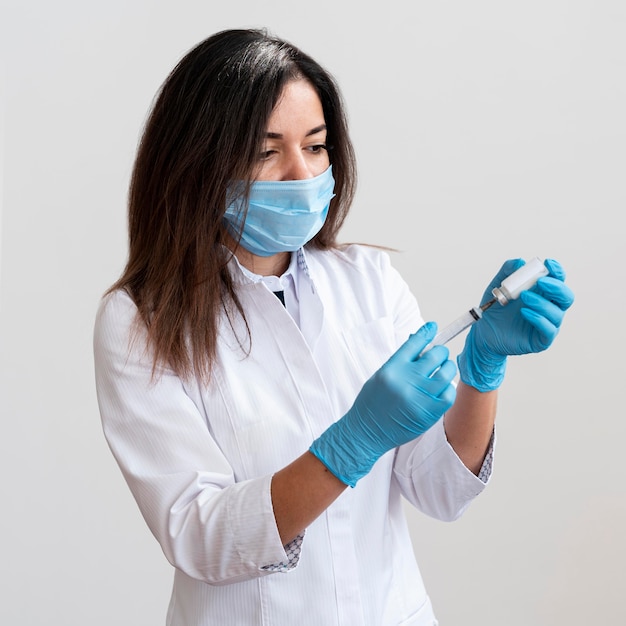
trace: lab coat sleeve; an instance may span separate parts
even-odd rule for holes
[[[398,448],[394,464],[394,475],[405,498],[421,511],[434,518],[444,521],[453,521],[459,518],[471,503],[485,488],[491,473],[491,464],[495,442],[495,434],[488,453],[489,465],[483,468],[479,478],[465,466],[447,440],[444,428],[444,419],[440,419],[435,425],[417,439]]]
[[[488,454],[489,463],[477,478],[463,463],[447,440],[442,419],[423,435],[399,448],[394,463],[394,474],[405,497],[422,512],[437,519],[451,521],[461,516],[473,499],[483,491],[490,475],[495,436]],[[394,325],[398,346],[409,336],[425,323],[417,302],[406,283],[383,255],[383,273],[387,299],[393,312]]]
[[[152,355],[146,347],[145,332],[135,325],[135,307],[128,295],[116,291],[104,298],[97,315],[94,332],[94,353],[97,395],[105,437],[148,525],[171,564],[192,577],[215,585],[256,578],[277,571],[271,565],[289,562],[277,530],[272,508],[270,489],[271,475],[236,483],[228,462],[211,436],[204,418],[186,391],[180,378],[167,368],[160,369],[152,380]]]

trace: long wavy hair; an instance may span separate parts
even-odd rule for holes
[[[338,247],[337,234],[346,217],[355,192],[356,166],[341,95],[333,77],[309,56],[288,42],[270,35],[264,30],[244,29],[219,32],[192,48],[177,64],[158,91],[143,131],[132,173],[129,191],[129,255],[123,274],[109,290],[125,289],[138,307],[138,322],[145,324],[154,357],[154,367],[165,363],[183,378],[194,373],[208,379],[215,358],[219,316],[224,312],[232,324],[233,314],[245,315],[227,266],[230,255],[224,245],[228,234],[223,220],[229,181],[252,181],[270,117],[287,81],[304,78],[314,86],[321,100],[327,131],[327,141],[336,187],[325,224],[309,245],[323,250]]]

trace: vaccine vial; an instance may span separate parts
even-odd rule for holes
[[[492,294],[496,298],[500,305],[505,305],[511,300],[517,299],[521,292],[532,287],[540,277],[547,275],[548,271],[541,259],[536,257],[531,259],[505,279],[503,281],[500,286],[492,290]]]

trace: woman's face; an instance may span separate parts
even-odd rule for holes
[[[327,131],[321,102],[313,86],[305,78],[288,82],[269,119],[266,135],[255,176],[255,180],[272,181],[297,180],[311,178],[323,173],[330,165],[326,144]]]

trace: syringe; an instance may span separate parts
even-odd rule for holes
[[[517,299],[522,291],[531,288],[540,277],[547,275],[548,271],[541,259],[535,257],[503,280],[500,286],[492,289],[493,299],[478,307],[474,307],[441,330],[429,345],[428,348],[438,345],[444,345],[482,318],[483,312],[497,302],[503,306],[512,300]]]
[[[469,327],[477,321],[482,318],[483,312],[495,303],[495,298],[480,307],[474,307],[437,333],[429,347],[437,345],[444,345]]]

